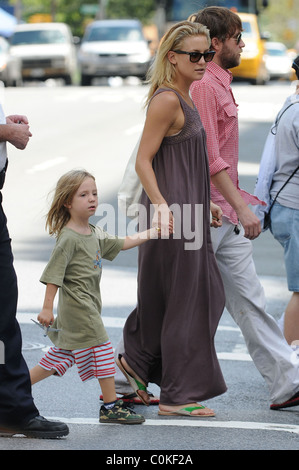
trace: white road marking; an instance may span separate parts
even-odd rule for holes
[[[65,157],[59,157],[49,160],[47,160],[41,163],[42,164],[35,165],[27,170],[26,169],[26,173],[31,174],[47,170],[48,169],[61,164],[65,162],[68,159]]]
[[[250,355],[246,353],[246,348],[245,350],[242,344],[242,346],[231,352],[217,352],[218,360],[243,361],[252,361]],[[103,316],[103,321],[106,328],[123,328],[126,318],[120,317],[113,317]],[[30,324],[34,325],[31,319],[35,319],[36,314],[31,313],[17,313],[17,319],[20,324]],[[239,332],[240,334],[240,330],[238,327],[222,326],[221,325],[218,327],[218,331],[226,331]],[[38,350],[39,345],[33,348]],[[30,344],[30,350],[32,347]],[[42,345],[41,348],[45,345]]]
[[[200,418],[188,419],[169,419],[163,418],[161,419],[147,419],[141,426],[168,426],[191,427],[217,428],[228,429],[258,430],[267,431],[289,432],[290,433],[299,434],[299,425],[291,425],[279,423],[241,422],[243,421],[224,421],[204,420]],[[101,425],[97,418],[73,418],[49,417],[46,419],[62,421],[67,424],[92,425]]]
[[[121,328],[125,325],[126,318],[120,317],[116,317],[102,316],[103,321],[105,326],[107,327],[116,328]],[[25,313],[18,313],[17,315],[17,319],[19,323],[24,324],[32,324],[34,323],[30,320],[33,318],[34,320],[36,316],[36,313],[32,313],[29,312]],[[223,326],[219,325],[218,330],[223,331],[231,331],[240,332],[240,329],[237,327]]]

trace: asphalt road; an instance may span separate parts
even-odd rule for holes
[[[147,87],[127,83],[122,86],[66,87],[30,87],[4,90],[5,114],[26,113],[30,119],[33,138],[24,153],[10,148],[10,167],[4,193],[4,201],[13,243],[20,290],[18,314],[23,336],[23,352],[30,368],[34,366],[50,343],[32,322],[41,307],[44,290],[38,279],[55,242],[44,231],[44,215],[47,209],[47,197],[60,175],[72,168],[83,166],[95,174],[99,188],[100,200],[117,212],[116,195],[127,160],[141,130],[144,117],[143,101]],[[6,439],[0,438],[0,450],[101,450],[99,463],[129,464],[143,469],[146,463],[153,465],[179,463],[149,459],[164,450],[173,455],[183,451],[191,456],[194,464],[200,460],[198,450],[298,450],[298,409],[275,412],[270,410],[267,388],[248,355],[241,333],[225,311],[216,336],[216,347],[228,388],[227,393],[206,403],[216,411],[216,417],[204,420],[157,417],[157,407],[136,407],[136,411],[144,413],[146,420],[144,425],[130,427],[98,424],[99,400],[99,386],[94,380],[82,385],[75,369],[71,370],[63,379],[51,378],[34,386],[33,394],[40,413],[47,417],[56,417],[69,423],[70,435],[65,439],[54,441],[42,441],[20,438]],[[263,144],[276,113],[291,90],[290,85],[277,83],[262,87],[234,84],[234,92],[240,107],[240,186],[249,191],[253,191]],[[111,341],[115,345],[120,337],[122,325],[136,303],[136,266],[137,252],[122,253],[113,263],[105,263],[102,283],[103,315]],[[287,290],[281,249],[268,232],[254,242],[254,255],[258,273],[265,288],[269,311],[275,318],[279,317],[289,296]],[[141,461],[113,461],[121,450],[128,450],[128,456],[142,457]],[[94,222],[105,220],[105,214],[98,211]],[[114,228],[116,233],[124,228],[117,220]],[[158,388],[153,384],[149,389],[158,394]],[[141,454],[141,450],[148,450],[151,455]]]

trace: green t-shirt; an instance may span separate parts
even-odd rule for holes
[[[125,239],[110,235],[99,227],[90,226],[91,230],[91,235],[82,235],[66,227],[61,230],[51,257],[41,277],[40,281],[45,284],[50,283],[59,286],[59,294],[57,314],[53,327],[62,330],[58,332],[49,332],[50,339],[59,348],[70,350],[91,347],[104,343],[109,339],[103,324],[101,316],[102,303],[100,289],[100,282],[102,270],[102,259],[113,260],[122,248]]]

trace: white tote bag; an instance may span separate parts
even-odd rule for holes
[[[122,182],[119,189],[118,194],[118,206],[128,217],[133,219],[138,216],[138,211],[139,203],[142,192],[142,185],[138,176],[135,170],[135,164],[141,138],[140,136],[136,145],[130,157],[125,170]]]

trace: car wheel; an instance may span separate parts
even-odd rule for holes
[[[90,86],[92,81],[92,79],[93,77],[85,75],[81,75],[81,86]]]
[[[73,84],[73,81],[71,75],[67,75],[63,77],[64,81],[66,86],[69,86]]]

